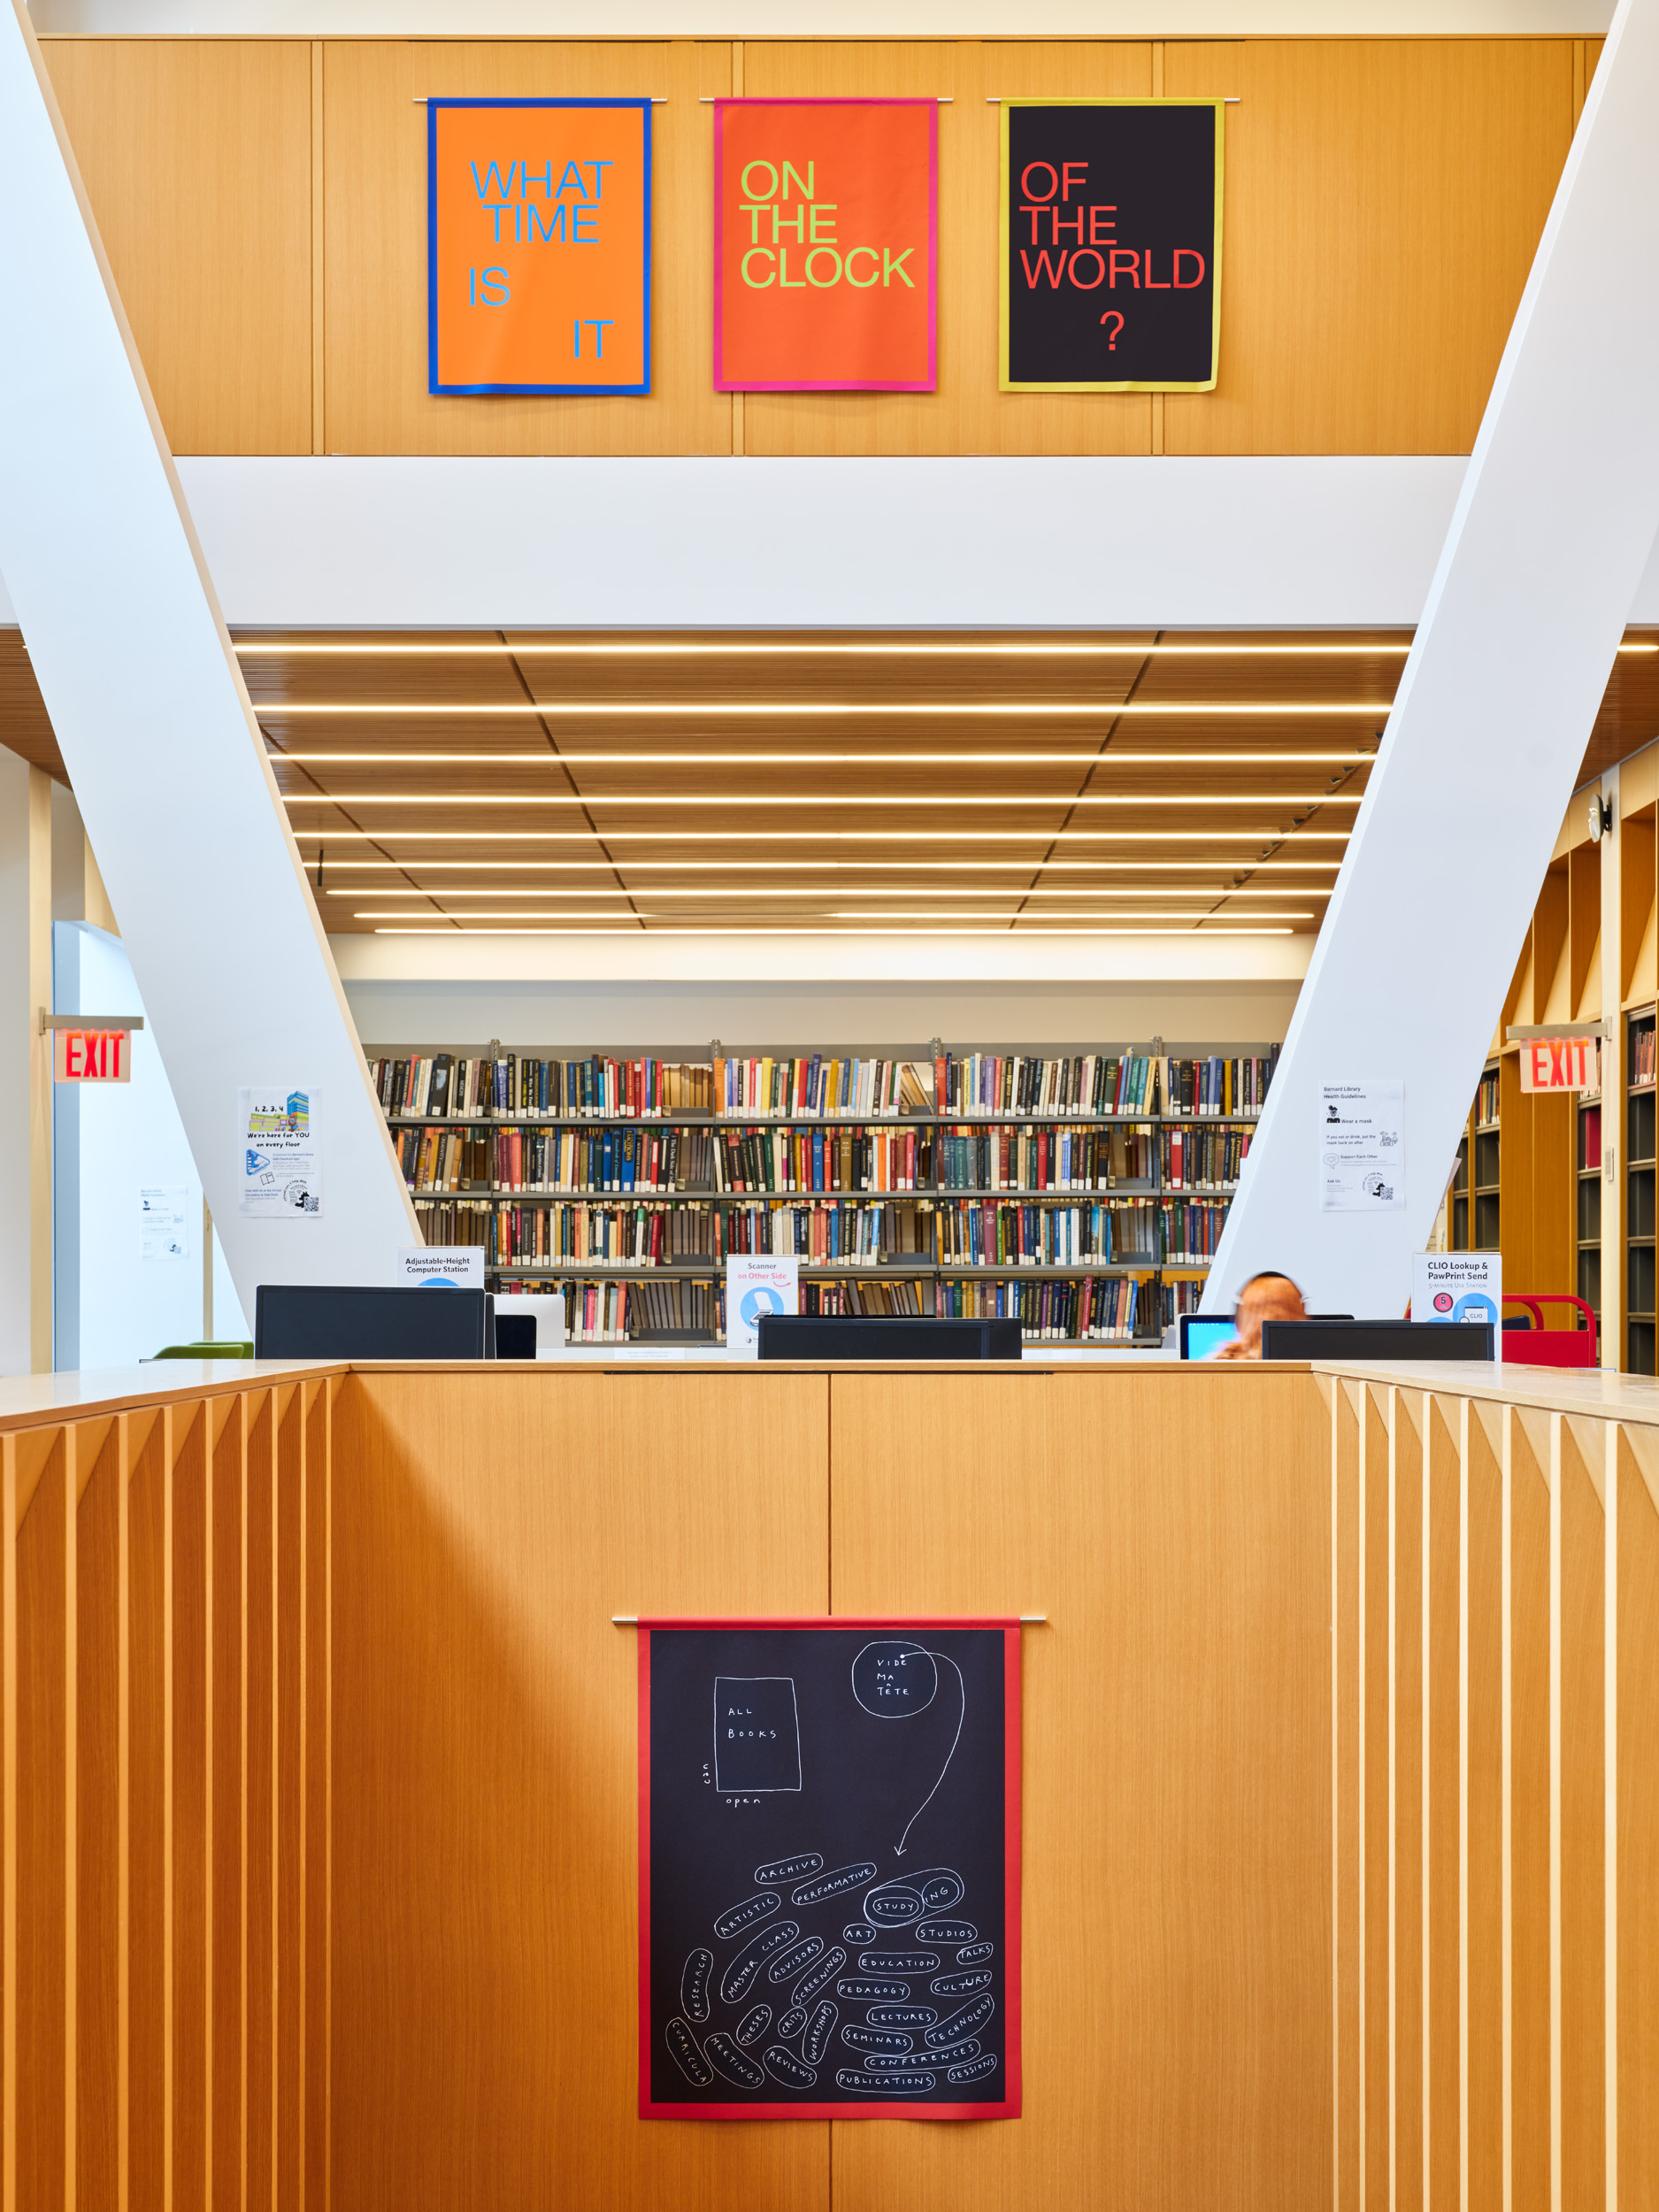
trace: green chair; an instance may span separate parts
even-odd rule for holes
[[[178,1344],[164,1348],[152,1356],[157,1360],[178,1359],[224,1359],[251,1360],[255,1356],[255,1345],[250,1340],[217,1340]]]

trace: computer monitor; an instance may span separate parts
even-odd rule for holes
[[[1438,1362],[1493,1361],[1497,1356],[1496,1332],[1490,1323],[1413,1323],[1392,1319],[1348,1320],[1310,1318],[1300,1321],[1268,1320],[1263,1325],[1262,1342],[1263,1360],[1325,1361],[1364,1363],[1375,1361]]]
[[[257,1358],[347,1358],[405,1360],[475,1360],[495,1357],[494,1296],[480,1289],[421,1286],[259,1285],[256,1293],[255,1352]]]
[[[525,1302],[518,1299],[505,1299],[497,1309],[495,1318],[495,1356],[500,1360],[533,1361],[538,1357],[538,1318],[534,1313],[511,1310]]]
[[[1186,1314],[1179,1317],[1179,1357],[1183,1360],[1204,1360],[1228,1343],[1236,1340],[1238,1331],[1233,1317],[1227,1315]]]
[[[810,1316],[767,1314],[757,1320],[758,1359],[764,1361],[949,1361],[1019,1360],[1023,1355],[1020,1324],[1015,1319],[969,1319],[906,1317]]]

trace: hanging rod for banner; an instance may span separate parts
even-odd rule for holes
[[[637,1625],[640,1617],[629,1615],[610,1617],[613,1625]],[[1043,1615],[1022,1615],[1018,1617],[1021,1624],[1047,1624],[1047,1617]]]
[[[465,96],[413,96],[412,104],[427,104],[432,98],[464,97]],[[669,96],[649,96],[649,104],[669,104]],[[578,95],[574,104],[584,104]],[[601,98],[608,96],[595,96]]]
[[[721,100],[751,98],[763,102],[768,96],[728,95],[725,96],[700,96],[699,104],[712,104]],[[935,96],[937,104],[954,104],[954,96]],[[926,97],[928,96],[914,96],[919,97]]]
[[[1042,96],[986,96],[986,104],[1002,105],[1006,99],[1016,99],[1029,104],[1045,104]],[[1221,96],[1223,104],[1241,104],[1242,96]],[[1067,98],[1055,104],[1089,105],[1088,101]],[[1164,96],[1148,96],[1148,98],[1156,98]]]

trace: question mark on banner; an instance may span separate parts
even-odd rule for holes
[[[1102,326],[1110,322],[1114,326],[1109,339],[1109,350],[1115,350],[1117,339],[1125,324],[1125,317],[1120,311],[1110,310],[1100,318]]]

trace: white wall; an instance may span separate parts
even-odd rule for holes
[[[1294,981],[1131,984],[828,981],[789,985],[758,981],[664,984],[650,982],[458,982],[367,979],[344,986],[365,1045],[483,1046],[498,1037],[503,1044],[571,1050],[704,1048],[717,1036],[731,1048],[919,1048],[936,1034],[952,1047],[1143,1045],[1158,1033],[1170,1044],[1256,1045],[1281,1041],[1295,1000]]]

